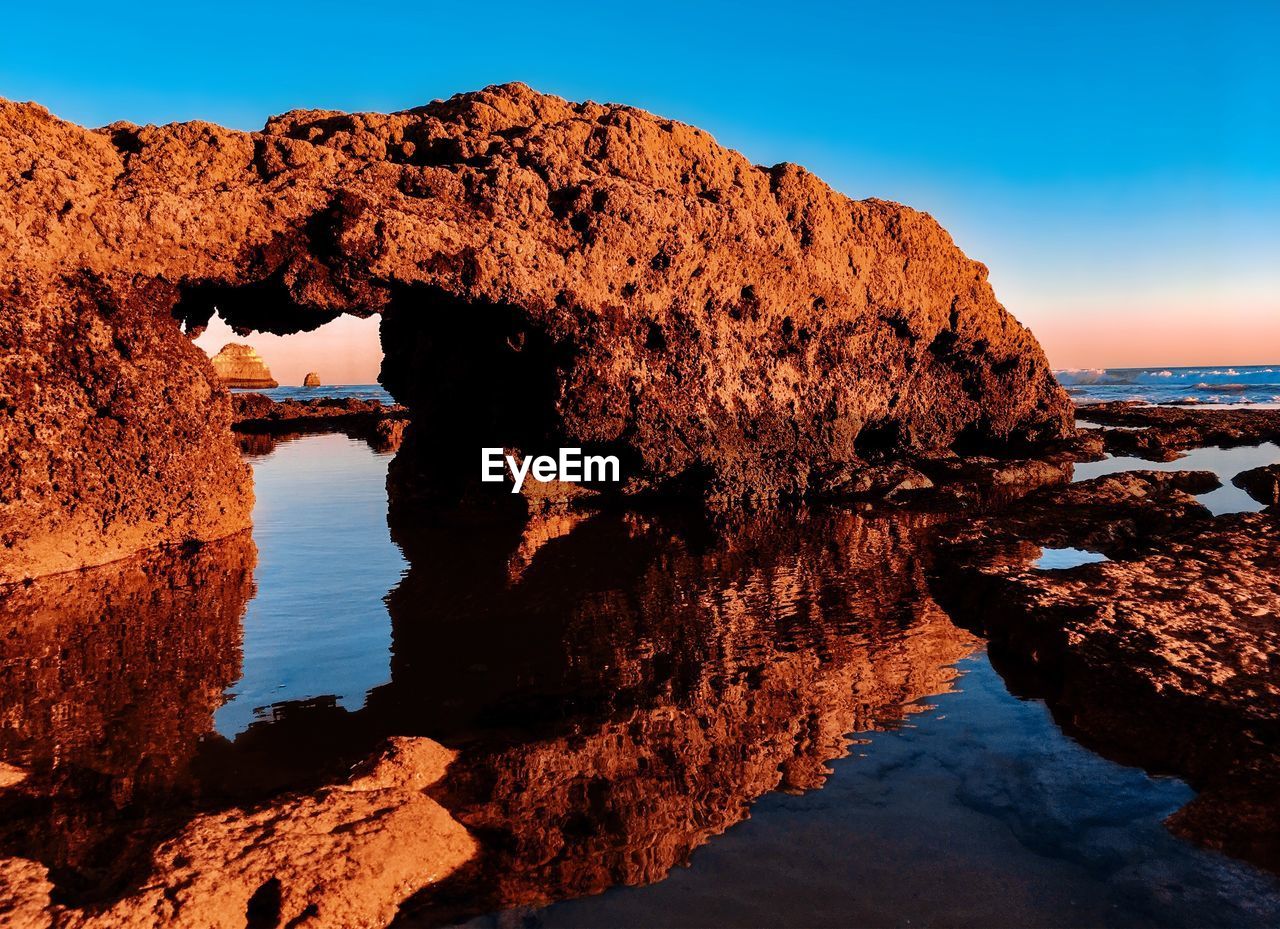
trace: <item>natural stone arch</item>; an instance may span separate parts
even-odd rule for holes
[[[227,432],[227,401],[202,354],[181,337],[175,314],[197,328],[213,304],[236,326],[286,332],[318,325],[340,313],[382,313],[400,337],[389,343],[382,379],[423,418],[435,415],[414,380],[446,352],[474,352],[474,367],[511,364],[510,355],[440,338],[470,324],[438,314],[507,313],[514,349],[525,339],[547,346],[555,389],[547,415],[549,440],[622,449],[631,465],[627,494],[695,484],[719,498],[791,496],[838,488],[870,448],[878,455],[951,444],[960,436],[979,443],[1035,441],[1070,431],[1070,407],[1036,342],[995,300],[982,265],[965,257],[930,216],[889,202],[848,200],[797,166],[756,167],[699,130],[622,106],[570,103],[515,83],[392,115],[294,111],[272,119],[261,133],[236,132],[202,122],[86,131],[31,105],[0,103],[0,260],[6,273],[0,294],[0,398],[6,454],[0,474],[0,582],[107,561],[150,545],[220,537],[247,524],[251,493]],[[475,450],[459,448],[458,468],[474,466]]]

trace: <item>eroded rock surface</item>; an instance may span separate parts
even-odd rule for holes
[[[233,416],[233,428],[240,433],[289,433],[302,431],[308,428],[331,430],[335,427],[366,428],[372,430],[381,420],[408,420],[408,410],[401,405],[387,405],[375,400],[327,397],[303,401],[291,399],[276,401],[258,393],[245,393],[232,396]]]
[[[0,482],[0,586],[47,574],[106,563],[155,546],[221,538],[248,527],[253,500],[248,468],[240,461],[230,429],[230,404],[204,353],[182,336],[164,310],[168,303],[153,286],[142,286],[127,298],[104,286],[95,274],[41,274],[11,250],[28,248],[40,235],[33,229],[57,220],[40,214],[14,214],[11,199],[32,185],[19,183],[0,195],[0,259],[7,281],[0,288]],[[0,177],[7,172],[6,148],[15,141],[0,129]],[[13,112],[0,105],[0,125]]]
[[[694,489],[725,498],[801,494],[863,458],[953,443],[1035,442],[1071,431],[1071,410],[1035,340],[995,301],[984,266],[967,258],[929,215],[886,201],[849,201],[794,164],[757,167],[698,130],[624,106],[570,103],[514,83],[391,115],[293,110],[252,134],[201,123],[82,130],[31,104],[0,103],[0,307],[0,402],[7,411],[0,489],[5,580],[102,561],[157,542],[214,537],[245,525],[249,499],[225,429],[228,405],[207,361],[180,336],[174,312],[195,332],[218,310],[238,331],[311,329],[341,313],[383,313],[384,383],[459,459],[443,466],[475,473],[475,438],[533,453],[552,443],[616,450],[626,458],[627,492]]]
[[[1280,465],[1269,465],[1248,470],[1236,475],[1232,482],[1246,491],[1253,498],[1266,506],[1280,505]]]
[[[229,343],[222,348],[211,360],[216,373],[225,387],[232,388],[267,389],[277,387],[278,383],[272,376],[264,361],[253,347],[245,344]]]
[[[189,927],[193,929],[241,929],[246,926],[287,926],[333,929],[379,929],[391,922],[402,899],[453,872],[477,851],[468,832],[423,791],[441,777],[454,754],[428,739],[395,739],[382,754],[365,764],[349,781],[308,794],[282,798],[250,810],[235,809],[196,817],[178,835],[154,851],[151,873],[138,890],[104,909],[73,909],[50,902],[47,877],[27,859],[0,859],[0,915],[7,910],[35,925],[105,929],[120,927]]]
[[[1106,426],[1123,427],[1103,430],[1106,449],[1113,454],[1130,455],[1158,461],[1172,461],[1188,449],[1211,446],[1234,447],[1280,441],[1280,409],[1190,409],[1185,407],[1153,406],[1131,401],[1117,401],[1107,403],[1083,405],[1077,408],[1078,415],[1083,419]]]
[[[375,400],[363,400],[356,398],[321,398],[303,401],[293,400],[275,401],[257,392],[233,395],[233,425],[242,451],[247,455],[262,455],[271,452],[278,442],[301,436],[329,432],[339,432],[367,443],[378,452],[393,452],[399,449],[409,422],[407,409],[399,405],[387,405]]]

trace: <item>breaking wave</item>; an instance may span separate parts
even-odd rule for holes
[[[1055,371],[1057,378],[1074,400],[1082,403],[1121,400],[1131,400],[1150,403],[1269,404],[1280,403],[1280,366],[1254,366],[1143,368],[1080,368]]]

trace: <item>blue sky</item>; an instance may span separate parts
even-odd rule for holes
[[[625,102],[701,126],[757,162],[798,161],[850,196],[891,198],[934,213],[969,254],[989,264],[1000,299],[1040,335],[1056,365],[1280,362],[1280,54],[1280,2],[1265,3],[887,4],[400,4],[256,3],[110,5],[65,3],[55,15],[32,3],[9,11],[0,43],[0,97],[37,100],[64,118],[91,125],[201,118],[245,129],[259,128],[268,115],[298,106],[389,111],[510,79],[568,97]]]

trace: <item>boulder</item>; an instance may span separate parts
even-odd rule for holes
[[[308,372],[305,376],[302,386],[308,388],[321,387],[320,375],[316,372]]]
[[[1280,464],[1274,464],[1248,470],[1233,477],[1232,483],[1243,489],[1254,499],[1266,506],[1275,506],[1280,504]]]

